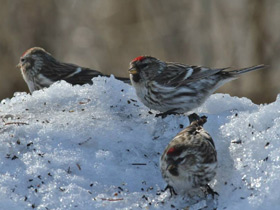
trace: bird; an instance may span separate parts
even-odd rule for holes
[[[172,197],[174,195],[193,196],[202,191],[209,194],[210,192],[213,196],[217,193],[207,184],[216,176],[217,162],[217,153],[213,139],[203,127],[203,125],[208,121],[206,116],[200,117],[194,113],[189,115],[190,125],[177,134],[170,142],[164,151],[160,159],[160,168],[163,179],[167,182],[167,186],[165,190],[169,189]]]
[[[156,116],[172,114],[180,114],[188,112],[202,105],[211,94],[221,86],[228,82],[237,78],[241,75],[248,72],[264,68],[267,66],[262,64],[246,68],[231,70],[228,68],[213,68],[169,62],[165,62],[151,56],[138,56],[130,62],[129,73],[132,86],[135,88],[136,94],[140,101],[149,108],[161,112],[161,113]]]
[[[61,62],[56,59],[48,52],[44,49],[40,47],[34,47],[27,50],[23,53],[17,66],[20,68],[23,78],[27,84],[29,89],[31,93],[37,90],[48,87],[54,83],[58,81],[63,80],[73,85],[77,85],[92,84],[92,78],[100,76],[104,76],[109,77],[108,75],[105,75],[100,72],[99,71],[69,63],[65,63]],[[120,80],[126,83],[130,83],[129,78],[115,77]]]

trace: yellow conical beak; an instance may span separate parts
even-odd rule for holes
[[[129,67],[129,73],[132,74],[137,74],[138,72],[136,68],[135,67],[131,67],[130,69]]]

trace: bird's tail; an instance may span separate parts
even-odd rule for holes
[[[114,77],[117,79],[127,84],[131,84],[130,78],[118,77]]]
[[[116,77],[114,78],[121,81],[127,84],[128,84],[132,85],[131,84],[130,78],[120,77],[113,76]],[[110,77],[110,75],[104,75],[102,76],[109,77]]]
[[[203,126],[207,121],[207,117],[205,116],[200,117],[195,113],[192,114],[188,116],[190,123],[190,124],[195,123],[196,123],[201,126]]]
[[[268,67],[267,65],[261,64],[259,65],[258,65],[250,67],[239,69],[230,71],[226,71],[232,76],[237,76],[244,73],[256,70],[262,69]]]

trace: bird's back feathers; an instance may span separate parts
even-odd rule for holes
[[[229,67],[225,68],[214,69],[206,67],[200,66],[193,66],[185,65],[177,63],[165,63],[167,64],[165,69],[168,71],[162,71],[162,73],[158,75],[155,79],[158,83],[165,85],[173,86],[177,86],[181,84],[191,83],[192,82],[206,78],[207,78],[213,75],[220,75],[226,78],[233,78],[244,73],[248,72],[265,68],[267,66],[263,64],[245,68],[234,70],[229,70],[228,71]]]

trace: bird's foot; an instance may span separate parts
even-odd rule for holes
[[[155,115],[155,117],[162,117],[162,119],[163,119],[169,115],[175,115],[180,114],[174,110],[170,110],[162,113],[160,113]]]
[[[164,192],[167,190],[169,190],[171,195],[171,198],[174,194],[176,197],[177,194],[172,186],[168,185],[167,185],[164,190],[161,191]]]
[[[216,194],[218,196],[220,195],[215,191],[207,184],[204,192],[207,197],[208,194],[212,195],[212,198],[214,198]]]

